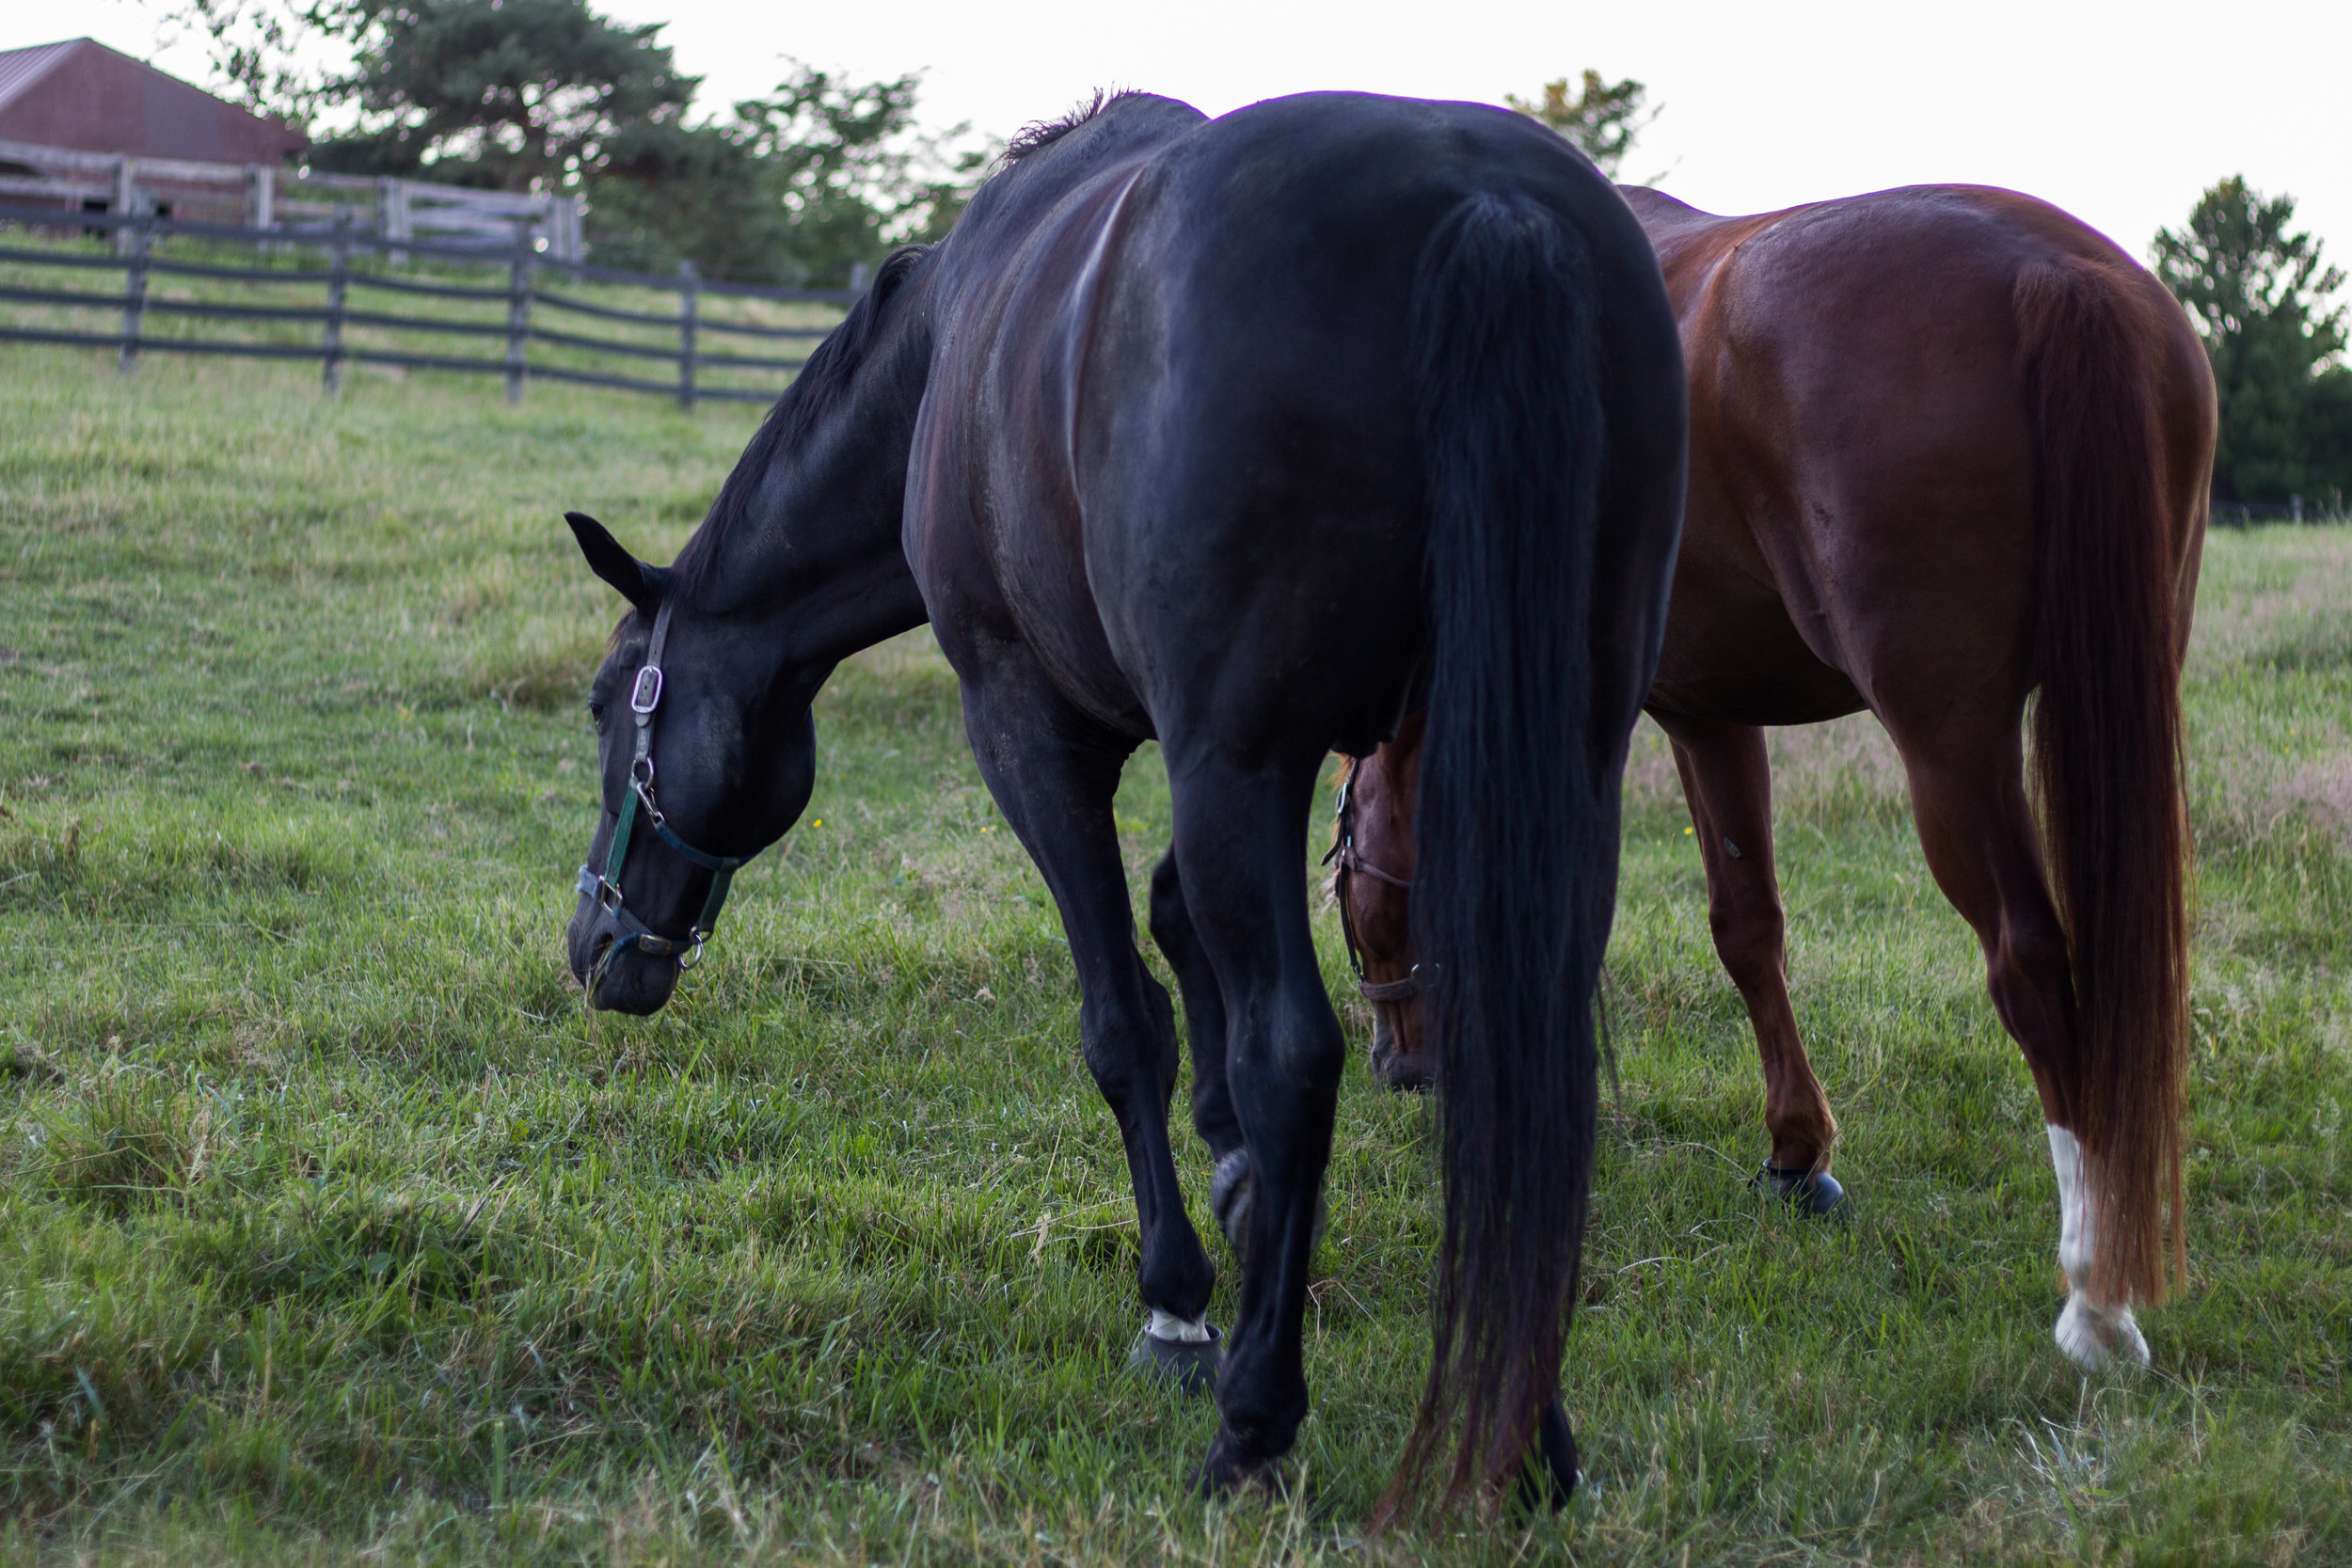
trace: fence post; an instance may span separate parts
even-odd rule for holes
[[[335,212],[332,232],[323,374],[324,390],[331,396],[340,394],[343,356],[342,341],[349,264],[350,209],[339,205]]]
[[[508,325],[506,344],[506,400],[511,404],[519,404],[523,397],[529,328],[529,310],[532,270],[533,262],[532,220],[526,218],[515,222],[515,247],[510,268]]]
[[[693,261],[684,260],[679,264],[680,318],[678,404],[681,411],[691,413],[695,403],[696,340],[698,307],[698,271]]]
[[[379,207],[378,225],[380,232],[387,241],[406,241],[414,237],[409,207],[408,181],[386,176],[379,181],[378,198]],[[410,259],[405,248],[395,248],[387,252],[388,265],[405,268]]]
[[[850,264],[849,288],[852,293],[863,293],[867,288],[870,277],[870,269],[868,263],[860,260]]]
[[[117,230],[131,237],[122,325],[122,341],[119,357],[119,371],[127,374],[135,369],[138,359],[149,276],[149,256],[151,241],[151,220],[141,214],[128,229]]]
[[[246,167],[246,227],[258,230],[267,230],[275,227],[275,169],[268,165],[253,165]]]
[[[115,172],[115,191],[110,206],[115,215],[127,217],[135,214],[136,205],[135,162],[126,154],[117,162]],[[118,255],[129,255],[133,240],[133,230],[126,227],[119,227],[115,230],[113,247]]]

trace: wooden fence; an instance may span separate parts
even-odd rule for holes
[[[118,240],[109,247],[9,245],[0,232],[0,262],[12,277],[0,290],[0,304],[119,312],[119,330],[103,332],[0,323],[0,341],[115,348],[126,372],[150,351],[318,360],[326,391],[339,392],[346,365],[356,363],[501,375],[510,403],[535,378],[672,396],[689,410],[699,401],[772,402],[828,325],[777,325],[728,319],[705,309],[706,297],[846,309],[856,297],[850,291],[770,288],[702,280],[688,262],[670,277],[548,258],[528,219],[518,219],[495,284],[452,280],[479,271],[486,258],[481,245],[435,244],[360,230],[345,212],[322,234],[179,221],[140,214],[84,213],[62,222]],[[316,307],[157,295],[150,282],[171,277],[324,291]],[[148,321],[162,315],[253,324],[316,324],[317,340],[300,342],[157,334]],[[455,335],[502,347],[497,357],[409,352],[345,340],[356,327],[389,334]],[[484,316],[423,317],[354,307],[355,290],[491,306]],[[548,280],[656,290],[677,298],[676,312],[626,309],[546,286]],[[17,268],[119,272],[122,293],[15,285]],[[548,313],[663,330],[659,343],[563,329],[547,325]],[[170,254],[183,241],[205,249],[244,245],[294,264],[238,266]],[[0,203],[0,223],[56,230],[62,221],[56,209]],[[438,277],[401,276],[355,262],[396,253],[401,260],[443,263]],[[662,379],[582,367],[581,358],[668,367]],[[781,353],[712,352],[706,341],[716,337],[787,345]],[[699,372],[759,375],[764,385],[707,385]],[[534,344],[561,349],[572,364],[532,358]]]
[[[516,221],[530,220],[537,248],[555,261],[584,261],[580,204],[577,196],[506,192],[397,178],[344,175],[307,169],[144,157],[0,140],[0,167],[32,171],[0,174],[0,199],[38,206],[44,199],[67,212],[103,212],[303,231],[323,230],[340,219],[389,239],[503,249],[511,243]]]
[[[2327,495],[2308,501],[2300,495],[2293,496],[2287,503],[2250,503],[2216,500],[2211,504],[2211,526],[2225,528],[2245,528],[2274,523],[2333,525],[2352,523],[2352,508],[2342,492],[2332,490]]]

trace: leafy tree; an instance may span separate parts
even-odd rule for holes
[[[1623,162],[1641,132],[1656,119],[1657,110],[1645,111],[1646,87],[1632,78],[1606,85],[1597,71],[1582,71],[1579,96],[1570,99],[1570,80],[1565,77],[1544,85],[1539,101],[1506,95],[1506,105],[1545,124],[1582,150],[1609,179],[1617,179]]]
[[[351,70],[321,89],[324,101],[356,104],[359,128],[312,149],[312,165],[354,172],[421,175],[430,164],[434,178],[515,190],[559,189],[577,182],[600,163],[606,143],[623,128],[680,124],[699,82],[676,72],[669,49],[658,43],[659,24],[626,28],[596,15],[580,0],[323,0],[309,12],[315,23],[355,46]]]
[[[836,280],[901,240],[937,237],[954,219],[977,172],[978,153],[955,154],[915,127],[916,77],[861,85],[800,67],[768,97],[736,104],[730,115],[700,122],[690,118],[698,79],[679,73],[657,26],[622,26],[599,15],[583,0],[177,0],[176,20],[207,31],[217,69],[248,102],[285,113],[339,120],[345,128],[313,145],[308,158],[318,168],[510,189],[565,191],[584,198],[587,236],[601,261],[660,269],[691,257],[709,277],[792,283]],[[332,71],[302,64],[323,42],[342,49],[347,62]]]
[[[974,150],[954,155],[914,125],[917,78],[857,85],[803,66],[766,98],[737,103],[728,120],[688,128],[657,123],[627,128],[610,142],[589,182],[592,233],[603,257],[621,265],[666,266],[688,255],[712,275],[799,282],[838,278],[853,261],[872,259],[895,243],[944,236],[967,198],[982,155]]]
[[[167,42],[174,28],[190,27],[206,35],[217,92],[256,111],[301,126],[314,108],[319,81],[300,57],[300,42],[311,27],[305,11],[278,0],[182,0],[167,7],[161,19]]]
[[[2181,231],[2161,230],[2154,243],[2156,270],[2197,324],[2213,367],[2220,404],[2214,494],[2222,500],[2270,501],[2352,485],[2352,375],[2334,357],[2345,347],[2345,307],[2324,309],[2324,300],[2345,281],[2344,272],[2323,262],[2321,244],[2307,232],[2289,232],[2296,204],[2290,197],[2265,198],[2234,175],[2205,192]]]

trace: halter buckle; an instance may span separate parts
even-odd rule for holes
[[[663,687],[663,673],[659,666],[648,664],[639,671],[630,694],[629,705],[632,711],[641,716],[650,716],[659,705]]]

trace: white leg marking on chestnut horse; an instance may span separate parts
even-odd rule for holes
[[[1205,1318],[1187,1321],[1160,1308],[1151,1308],[1146,1331],[1153,1338],[1168,1342],[1203,1343],[1214,1337]]]
[[[2113,1306],[2094,1304],[2088,1296],[2095,1242],[2090,1198],[2081,1148],[2072,1131],[2048,1124],[2046,1130],[2058,1187],[2061,1220],[2058,1259],[2069,1285],[2069,1299],[2056,1325],[2055,1338],[2061,1350],[2085,1370],[2097,1370],[2117,1355],[2142,1366],[2149,1364],[2150,1351],[2128,1304]]]

